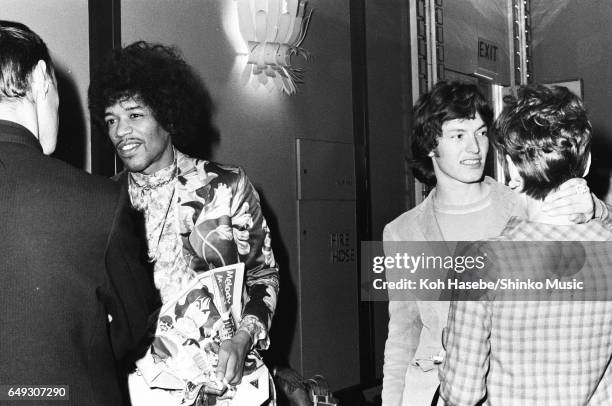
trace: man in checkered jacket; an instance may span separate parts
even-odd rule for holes
[[[612,373],[609,366],[612,356],[612,301],[588,300],[588,292],[577,290],[559,294],[543,291],[527,293],[516,291],[487,291],[477,300],[464,292],[454,296],[443,341],[447,353],[440,374],[441,384],[440,393],[447,405],[612,405]],[[506,158],[511,179],[527,206],[527,219],[511,218],[499,238],[478,244],[478,250],[493,253],[492,266],[484,275],[490,280],[505,277],[539,280],[555,277],[561,280],[581,280],[611,282],[608,274],[612,268],[612,253],[603,242],[612,240],[609,225],[596,220],[583,224],[574,224],[557,217],[550,217],[542,208],[544,198],[568,179],[586,175],[590,165],[591,127],[580,99],[562,87],[547,88],[537,85],[521,88],[518,98],[510,103],[496,124],[496,142]],[[589,241],[577,244],[547,243],[543,241]]]

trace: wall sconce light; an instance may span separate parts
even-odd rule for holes
[[[248,47],[248,59],[240,81],[245,85],[251,81],[255,87],[264,86],[270,90],[274,88],[289,95],[296,93],[296,83],[303,83],[303,69],[291,66],[291,56],[296,55],[308,59],[309,55],[307,51],[300,47],[307,33],[312,11],[306,14],[307,0],[237,0],[239,28],[242,36]]]

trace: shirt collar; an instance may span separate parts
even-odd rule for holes
[[[176,178],[177,172],[176,154],[175,152],[173,163],[167,167],[163,168],[152,174],[146,174],[135,172],[130,172],[129,176],[131,180],[136,186],[141,188],[152,189],[168,184]]]

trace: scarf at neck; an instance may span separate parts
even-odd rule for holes
[[[129,193],[132,204],[136,209],[144,213],[145,223],[149,252],[149,259],[154,262],[154,279],[156,287],[160,290],[161,298],[164,303],[184,288],[194,276],[194,272],[189,269],[183,258],[182,247],[178,233],[178,220],[176,211],[175,187],[177,179],[177,165],[175,157],[173,164],[150,175],[139,173],[129,173]]]
[[[151,192],[157,192],[156,195],[164,189],[172,192],[177,173],[176,157],[171,165],[156,172],[148,175],[143,173],[133,172],[129,172],[129,188],[130,196],[133,206],[139,210],[146,210],[149,205]],[[160,193],[163,195],[168,193]],[[163,196],[155,196],[159,198]],[[167,187],[169,185],[172,187]]]

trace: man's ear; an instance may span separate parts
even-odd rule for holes
[[[35,100],[39,97],[44,97],[48,93],[51,82],[53,80],[49,75],[47,71],[47,66],[44,60],[39,60],[35,66],[32,72],[31,86],[32,90],[32,95]]]
[[[591,165],[592,161],[591,160],[591,154],[589,151],[588,155],[587,164],[586,164],[584,173],[582,176],[582,177],[586,177],[588,175]]]

